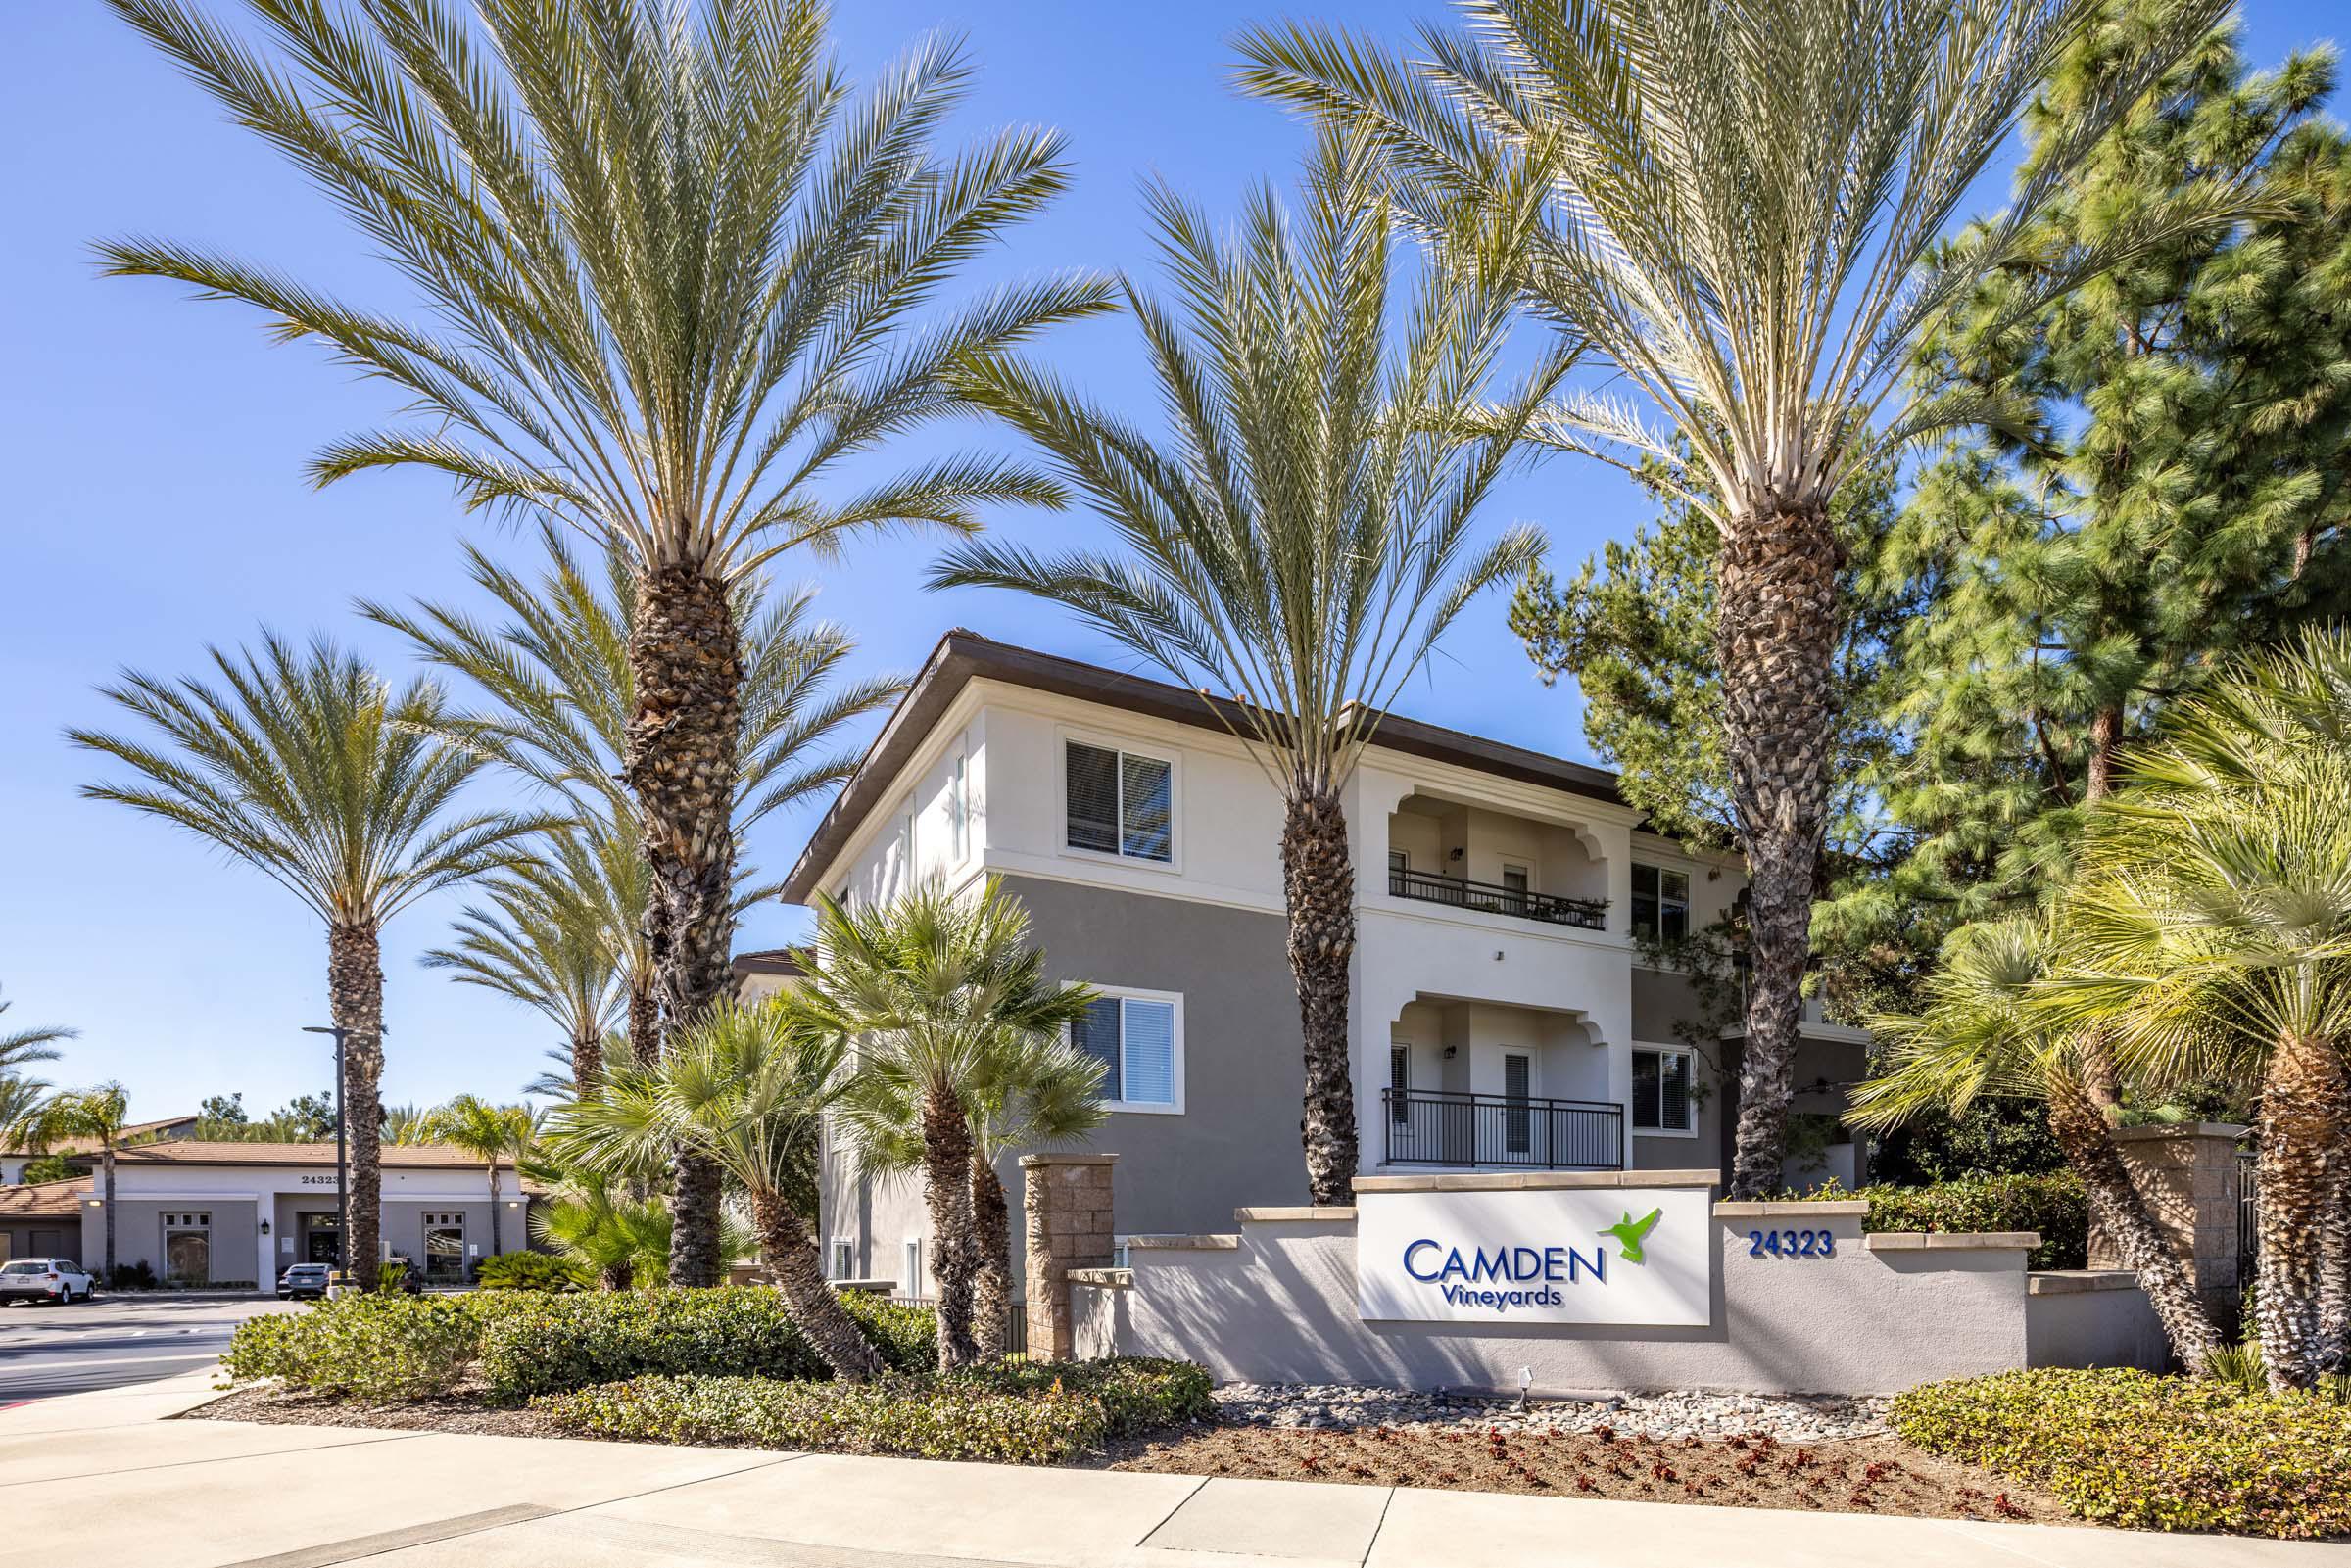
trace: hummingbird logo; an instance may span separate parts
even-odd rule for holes
[[[1620,1241],[1620,1256],[1623,1261],[1638,1264],[1644,1262],[1643,1240],[1661,1218],[1662,1210],[1654,1208],[1643,1219],[1635,1220],[1627,1211],[1618,1223],[1602,1229],[1601,1234],[1614,1236]]]

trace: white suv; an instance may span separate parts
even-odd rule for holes
[[[57,1259],[19,1259],[0,1265],[0,1304],[19,1299],[63,1304],[90,1299],[94,1280],[74,1261]]]

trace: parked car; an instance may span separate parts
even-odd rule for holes
[[[63,1304],[89,1300],[95,1286],[91,1276],[75,1261],[59,1259],[20,1259],[0,1265],[0,1303],[18,1300]]]
[[[322,1263],[297,1263],[286,1268],[278,1279],[276,1293],[280,1300],[325,1299],[329,1280],[329,1265]]]

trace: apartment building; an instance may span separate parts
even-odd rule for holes
[[[1284,952],[1279,799],[1256,762],[1198,694],[1165,684],[956,632],[947,634],[807,845],[785,885],[787,902],[886,900],[923,879],[997,877],[1026,905],[1054,977],[1087,982],[1101,994],[1078,1038],[1104,1061],[1109,1118],[1092,1147],[1117,1153],[1119,1223],[1125,1235],[1227,1229],[1235,1207],[1304,1203],[1298,1010]],[[1696,854],[1644,830],[1607,772],[1390,715],[1345,789],[1356,870],[1358,929],[1349,1018],[1364,1172],[1726,1166],[1741,1031],[1704,1019],[1688,975],[1645,965],[1636,932],[1699,930],[1730,907],[1744,881],[1736,858]],[[862,1178],[845,1149],[827,1147],[821,1214],[830,1272],[926,1289],[924,1210],[913,1187]],[[1833,1114],[1863,1068],[1864,1034],[1813,1021],[1798,1063],[1798,1113]],[[1792,1180],[1854,1179],[1852,1145],[1812,1150]],[[789,957],[749,954],[737,968],[750,991],[789,982]]]

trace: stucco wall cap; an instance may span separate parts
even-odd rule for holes
[[[2121,1143],[2189,1137],[2241,1139],[2249,1129],[2243,1125],[2214,1122],[2196,1122],[2172,1124],[2154,1124],[2115,1129],[2111,1135],[2116,1142]]]
[[[2127,1269],[2038,1270],[2028,1274],[2027,1292],[2031,1295],[2060,1295],[2120,1290],[2139,1289],[2136,1271]]]
[[[1056,1165],[1104,1165],[1117,1163],[1120,1157],[1117,1153],[1045,1153],[1023,1155],[1018,1162],[1023,1168]]]
[[[1355,1208],[1347,1206],[1325,1206],[1321,1207],[1242,1207],[1233,1211],[1236,1223],[1292,1223],[1296,1222],[1328,1223],[1353,1223],[1358,1215]]]
[[[1863,1237],[1866,1246],[1873,1251],[1940,1250],[2031,1250],[2040,1245],[2041,1238],[2039,1232],[1962,1233],[1879,1232]]]
[[[1069,1284],[1103,1289],[1124,1290],[1132,1288],[1132,1270],[1124,1268],[1079,1268],[1069,1270],[1066,1276]]]
[[[1449,1172],[1354,1178],[1353,1187],[1358,1194],[1427,1192],[1522,1191],[1634,1188],[1712,1188],[1720,1183],[1720,1173],[1713,1170],[1647,1169],[1624,1171]]]
[[[1202,1234],[1198,1235],[1139,1235],[1130,1237],[1126,1244],[1130,1251],[1149,1250],[1237,1250],[1242,1238],[1232,1234]]]
[[[1777,1200],[1773,1201],[1737,1202],[1727,1201],[1714,1203],[1712,1212],[1718,1217],[1775,1216],[1846,1216],[1866,1214],[1869,1206],[1865,1200]]]

